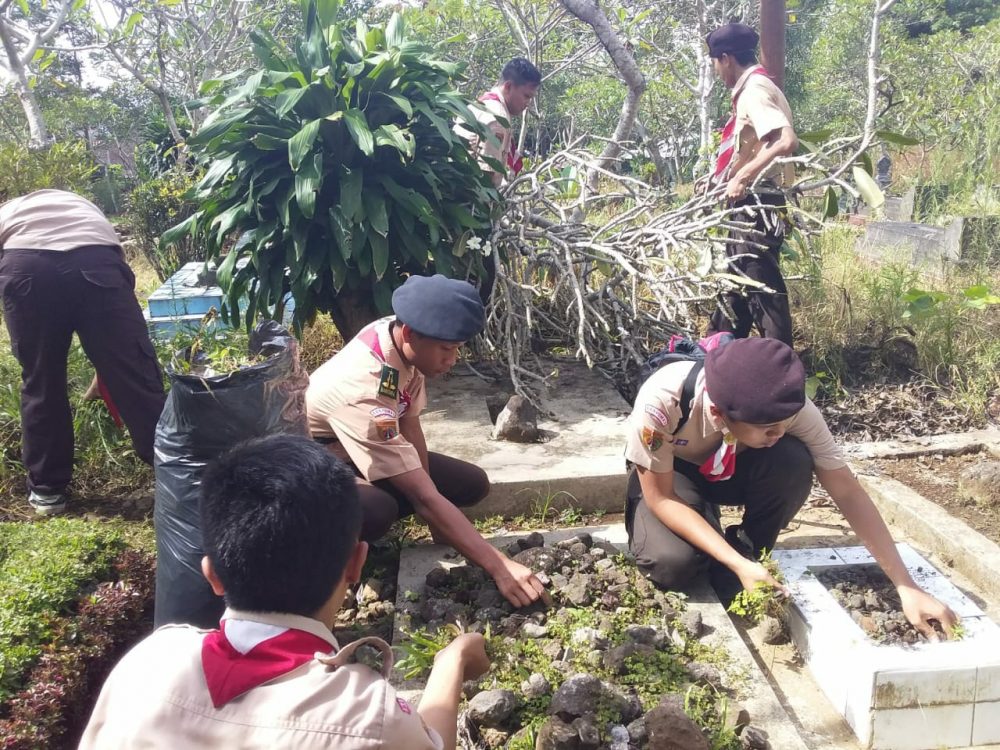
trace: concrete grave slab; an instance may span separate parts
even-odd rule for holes
[[[430,449],[475,463],[487,472],[493,486],[486,500],[466,512],[471,517],[529,515],[549,498],[553,509],[575,507],[584,510],[621,510],[624,504],[625,464],[623,456],[625,421],[630,409],[608,380],[577,361],[552,361],[559,374],[546,396],[545,405],[551,416],[542,416],[538,425],[550,437],[545,442],[525,444],[494,440],[485,398],[504,388],[486,382],[458,366],[452,376],[428,383],[429,403],[420,420]]]
[[[737,691],[739,701],[750,713],[753,725],[767,731],[772,748],[784,750],[803,750],[807,748],[758,665],[710,586],[706,583],[688,592],[687,607],[701,613],[707,633],[701,640],[707,645],[727,650],[731,660],[725,670],[724,682]],[[407,591],[422,592],[427,573],[436,566],[449,567],[462,563],[451,548],[441,545],[420,545],[403,549],[400,558],[396,608],[398,612],[405,607]],[[627,537],[623,523],[542,532],[548,545],[583,532],[589,532],[594,539],[608,542],[626,551]],[[422,685],[421,681],[405,681],[396,673],[392,681],[401,687],[403,696],[417,701]],[[531,532],[490,537],[488,541],[495,546],[504,547]],[[404,637],[396,626],[392,645],[397,645]]]
[[[1000,628],[974,603],[909,545],[899,544],[901,557],[918,584],[952,607],[961,616],[967,633],[961,641],[918,644],[908,648],[878,645],[867,637],[814,574],[824,569],[856,565],[875,565],[874,558],[862,547],[773,551],[773,557],[786,577],[794,604],[789,610],[789,626],[793,639],[822,690],[850,725],[864,747],[892,750],[919,750],[1000,742],[991,718],[985,718],[993,707],[996,684],[1000,679]]]

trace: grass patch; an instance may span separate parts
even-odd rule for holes
[[[114,560],[125,547],[125,539],[117,525],[91,523],[79,519],[60,518],[38,524],[0,523],[0,703],[5,702],[20,685],[26,673],[51,641],[59,617],[68,614],[82,591],[92,584],[110,577]]]

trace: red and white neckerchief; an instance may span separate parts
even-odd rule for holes
[[[523,169],[523,160],[516,150],[512,140],[506,155],[506,166],[514,177]],[[479,97],[479,102],[484,103],[487,101],[495,101],[501,103],[506,109],[506,105],[498,94],[493,91],[488,91]]]
[[[213,704],[217,709],[252,689],[284,675],[312,660],[318,653],[327,654],[335,650],[330,642],[309,632],[250,620],[226,619],[221,622],[219,630],[208,633],[203,640],[201,658],[203,671]]]
[[[721,143],[716,154],[715,167],[712,179],[716,184],[728,179],[728,170],[736,150],[736,110],[738,99],[750,76],[755,75],[762,75],[770,77],[763,65],[758,65],[750,70],[738,92],[734,93],[732,99],[732,112],[721,132]]]
[[[699,471],[707,480],[712,482],[725,481],[731,478],[735,470],[736,458],[736,439],[731,433],[725,432],[723,440],[718,450],[699,467]]]

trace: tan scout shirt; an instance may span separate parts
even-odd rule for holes
[[[0,249],[37,249],[61,251],[92,245],[120,247],[121,242],[112,226],[97,206],[80,196],[66,191],[45,189],[33,192],[0,205]]]
[[[373,750],[383,748],[414,750],[440,750],[443,745],[438,734],[425,726],[417,712],[397,695],[386,679],[363,664],[340,664],[333,652],[341,651],[336,640],[324,624],[310,618],[270,613],[239,613],[229,610],[226,617],[252,618],[263,628],[293,628],[306,631],[330,643],[331,654],[318,654],[310,661],[277,678],[252,688],[218,708],[213,705],[202,666],[202,645],[208,631],[184,625],[168,625],[157,630],[124,656],[106,681],[79,746],[80,750],[192,750],[198,748],[261,750],[332,748],[339,750]]]
[[[654,373],[643,385],[638,393],[633,411],[627,422],[627,441],[625,455],[628,460],[655,473],[672,472],[674,456],[699,466],[717,451],[723,440],[723,422],[711,415],[712,402],[705,389],[705,375],[703,370],[697,378],[689,419],[676,435],[671,434],[682,417],[680,403],[684,381],[694,363],[680,362],[667,365]],[[786,433],[800,439],[810,451],[817,469],[836,469],[847,465],[842,452],[834,440],[821,414],[811,400],[807,399],[805,406],[791,419]]]
[[[333,357],[312,373],[306,399],[310,431],[313,437],[337,438],[340,449],[369,482],[398,475],[422,467],[418,451],[400,432],[400,421],[417,418],[426,405],[425,378],[415,367],[407,367],[392,341],[389,328],[395,318],[387,317],[370,324]],[[384,364],[399,372],[395,398],[379,388]],[[373,333],[377,337],[381,358],[365,340]]]
[[[792,113],[784,95],[769,77],[759,74],[751,74],[754,65],[743,74],[731,92],[736,104],[736,156],[728,174],[733,175],[756,155],[761,147],[761,140],[769,133],[780,128],[793,126]],[[794,168],[790,165],[771,164],[764,171],[763,178],[772,180],[780,187],[794,184]]]
[[[491,173],[494,186],[499,188],[506,174],[507,164],[507,156],[512,150],[512,137],[511,126],[514,121],[505,104],[502,90],[500,86],[492,88],[489,93],[496,96],[479,101],[479,108],[471,108],[478,122],[484,125],[495,137],[495,141],[489,139],[483,140],[478,136],[460,125],[456,126],[456,131],[469,140],[472,152],[495,159],[502,167],[503,171],[498,173],[495,168],[481,159],[480,164],[483,171]],[[503,125],[498,118],[501,118],[510,125]]]

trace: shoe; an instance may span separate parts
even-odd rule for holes
[[[29,496],[29,503],[35,510],[37,515],[54,515],[63,512],[66,508],[67,503],[65,495],[61,494],[42,494],[32,490]]]

